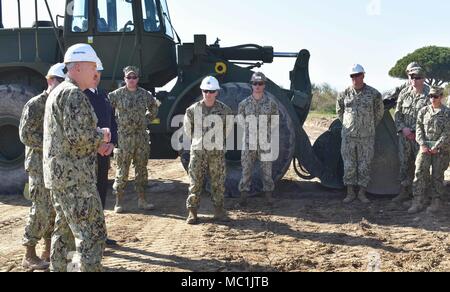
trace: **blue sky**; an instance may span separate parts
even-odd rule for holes
[[[320,1],[292,0],[277,1],[269,0],[232,0],[224,1],[202,0],[169,0],[169,7],[174,25],[184,42],[192,42],[194,34],[207,34],[210,44],[219,36],[222,46],[250,43],[274,46],[275,50],[283,52],[289,51],[296,52],[304,48],[311,51],[310,73],[312,81],[318,83],[326,82],[341,91],[349,84],[348,69],[353,63],[361,63],[367,70],[366,82],[382,91],[390,89],[402,81],[388,77],[388,72],[398,59],[420,47],[434,45],[450,47],[449,15],[450,5],[449,1],[435,0],[422,1],[414,0],[346,0],[340,1],[324,0]],[[285,87],[289,86],[288,72],[293,68],[294,60],[276,59],[274,63],[263,66],[262,70],[272,79]],[[63,0],[48,0],[53,10],[62,13],[63,9]],[[10,9],[4,17],[5,25],[13,25],[16,15]],[[24,12],[23,22],[32,19],[33,12],[29,8],[30,12]],[[4,4],[15,9],[16,0],[3,0]],[[24,8],[34,4],[34,0],[22,0]]]

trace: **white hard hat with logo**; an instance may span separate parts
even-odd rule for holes
[[[65,64],[77,62],[90,62],[97,63],[97,61],[98,57],[94,49],[89,44],[85,44],[81,43],[80,44],[76,44],[67,49],[66,54],[65,52],[64,62]]]
[[[97,71],[104,71],[104,69],[101,61],[98,57],[97,59],[97,63],[96,61],[97,67]]]
[[[66,66],[64,63],[58,63],[50,67],[50,68],[46,76],[46,78],[50,78],[57,77],[65,79],[66,77],[64,70]]]
[[[354,64],[351,68],[350,71],[350,75],[354,75],[363,73],[364,74],[366,73],[362,65],[358,64]]]
[[[218,81],[215,77],[209,76],[202,81],[200,88],[202,90],[207,90],[214,91],[220,90],[220,86]]]

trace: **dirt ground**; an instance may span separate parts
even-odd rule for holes
[[[393,208],[389,205],[391,197],[371,197],[374,201],[369,207],[358,203],[347,206],[341,203],[344,196],[343,192],[324,189],[317,182],[301,181],[291,169],[283,180],[276,185],[276,204],[270,208],[265,205],[263,198],[252,198],[249,209],[235,210],[236,199],[226,199],[226,205],[232,221],[218,224],[212,222],[212,205],[207,197],[202,201],[201,214],[201,224],[194,226],[185,225],[186,210],[185,206],[188,184],[187,176],[179,161],[150,161],[148,166],[151,179],[149,183],[148,196],[157,207],[155,211],[143,213],[137,210],[137,198],[131,183],[129,187],[126,205],[130,211],[125,215],[117,215],[112,212],[114,201],[109,195],[106,214],[109,237],[118,240],[120,246],[106,249],[103,263],[106,271],[196,271],[200,272],[295,271],[450,271],[450,204],[446,202],[444,211],[436,216],[421,214],[413,216],[407,214],[406,208]],[[21,262],[23,251],[21,240],[30,203],[20,196],[0,196],[0,271],[22,271]],[[312,139],[321,134],[330,122],[326,119],[314,118],[307,123],[306,128]],[[113,169],[109,176],[115,175]]]

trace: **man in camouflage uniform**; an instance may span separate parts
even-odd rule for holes
[[[251,185],[255,161],[259,161],[261,166],[262,174],[263,189],[268,205],[273,204],[273,192],[275,187],[272,175],[272,161],[265,161],[268,159],[262,159],[262,155],[270,153],[270,150],[263,150],[260,144],[258,131],[251,133],[248,118],[256,118],[255,122],[257,123],[255,128],[261,131],[261,127],[266,127],[268,139],[267,142],[271,141],[272,126],[279,126],[272,123],[272,116],[279,116],[279,111],[278,104],[269,98],[265,93],[265,88],[267,80],[266,76],[260,72],[255,72],[251,79],[253,94],[239,104],[239,108],[238,113],[241,123],[244,127],[244,134],[245,142],[241,157],[242,171],[242,178],[239,185],[239,190],[241,194],[239,205],[246,207]],[[266,116],[268,123],[265,125],[260,125],[260,117]],[[256,145],[251,145],[250,140],[250,135],[255,135]]]
[[[399,137],[400,178],[401,186],[401,190],[399,195],[392,201],[399,204],[409,199],[412,193],[412,184],[414,179],[415,167],[415,161],[419,150],[419,146],[416,141],[416,125],[418,112],[430,103],[428,96],[430,89],[425,83],[425,71],[421,68],[416,68],[410,71],[409,77],[411,81],[411,85],[403,90],[398,97],[397,106],[395,114],[395,122]]]
[[[411,71],[421,67],[417,62],[413,62],[408,65],[406,69],[406,73],[408,77],[408,81],[395,88],[384,97],[384,101],[389,101],[395,103],[398,99],[401,92],[405,89],[411,86],[411,81],[413,81],[409,78],[411,74],[410,73]]]
[[[376,128],[384,115],[384,107],[381,95],[377,90],[369,86],[364,83],[365,71],[361,65],[354,65],[350,75],[352,79],[353,85],[340,94],[337,101],[337,113],[339,118],[343,125],[342,134],[342,156],[344,163],[344,183],[347,187],[347,196],[343,203],[350,203],[356,199],[355,187],[359,186],[358,200],[366,204],[371,203],[366,196],[366,191],[370,182],[371,166],[374,154]]]
[[[416,130],[417,141],[421,148],[416,161],[416,170],[414,184],[414,195],[413,204],[407,213],[414,214],[423,210],[428,201],[427,194],[428,187],[431,183],[432,200],[426,212],[433,213],[440,210],[445,193],[444,180],[444,174],[449,165],[450,159],[449,143],[450,133],[450,109],[442,104],[443,96],[443,89],[438,87],[433,87],[430,92],[429,96],[432,104],[420,110],[418,116]],[[431,166],[432,172],[430,178],[430,168]]]
[[[185,133],[192,141],[190,154],[189,173],[190,180],[189,195],[186,203],[189,214],[187,220],[187,224],[196,224],[198,220],[197,213],[205,180],[205,175],[209,174],[212,200],[214,205],[214,219],[219,220],[227,220],[227,215],[224,209],[224,198],[226,173],[225,156],[225,141],[232,128],[227,129],[226,122],[227,116],[232,115],[232,112],[230,108],[216,99],[220,88],[219,83],[215,77],[208,77],[203,80],[200,88],[202,89],[203,97],[202,101],[196,103],[187,109],[184,119],[184,129]],[[222,127],[219,127],[218,123],[222,123]],[[207,140],[206,137],[211,137],[211,140]]]
[[[145,189],[148,182],[148,173],[147,166],[150,153],[149,134],[147,131],[148,126],[153,120],[157,118],[158,110],[158,106],[154,97],[146,90],[138,86],[139,78],[139,69],[133,66],[124,68],[125,81],[126,85],[109,94],[109,98],[112,106],[115,110],[116,120],[118,127],[118,145],[114,151],[114,155],[117,165],[117,172],[113,190],[116,197],[115,213],[124,213],[123,200],[124,193],[128,180],[130,164],[132,160],[135,168],[136,178],[135,186],[138,197],[138,208],[142,210],[152,210],[155,206],[146,202],[145,193]]]
[[[26,248],[26,252],[22,264],[25,269],[42,270],[48,269],[50,260],[51,235],[53,231],[55,216],[55,212],[52,204],[49,190],[45,188],[44,183],[42,163],[44,113],[46,100],[51,91],[64,81],[65,76],[64,72],[65,64],[61,63],[51,67],[46,77],[48,87],[46,91],[30,100],[24,107],[19,127],[20,139],[26,146],[26,150],[25,169],[29,176],[29,198],[32,202],[23,240],[23,244]],[[44,240],[44,251],[41,258],[37,257],[36,252],[36,244],[43,238]]]
[[[97,73],[96,68],[97,55],[91,46],[86,44],[76,44],[67,50],[64,59],[68,72],[66,81],[62,83],[50,94],[46,103],[44,123],[43,165],[45,186],[50,189],[56,214],[55,227],[52,237],[51,258],[51,271],[58,272],[64,272],[68,270],[68,260],[73,251],[80,262],[72,261],[75,266],[74,271],[91,272],[102,271],[101,263],[106,237],[106,227],[100,199],[96,186],[96,164],[97,152],[102,142],[109,143],[111,138],[110,129],[100,129],[96,127],[97,119],[90,103],[83,90],[96,86]]]

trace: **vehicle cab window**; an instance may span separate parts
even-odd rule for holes
[[[67,13],[72,16],[71,32],[80,33],[86,32],[88,31],[89,23],[89,15],[88,0],[74,0],[67,8]]]
[[[166,0],[160,0],[163,18],[164,18],[165,24],[166,35],[170,37],[172,40],[174,37],[174,33],[173,28],[170,22],[170,16],[168,7],[167,2]]]
[[[132,0],[98,0],[97,13],[97,32],[130,32],[134,31],[133,14]]]
[[[142,0],[142,6],[143,20],[144,30],[147,32],[159,32],[161,29],[161,24],[156,2],[156,0]]]

